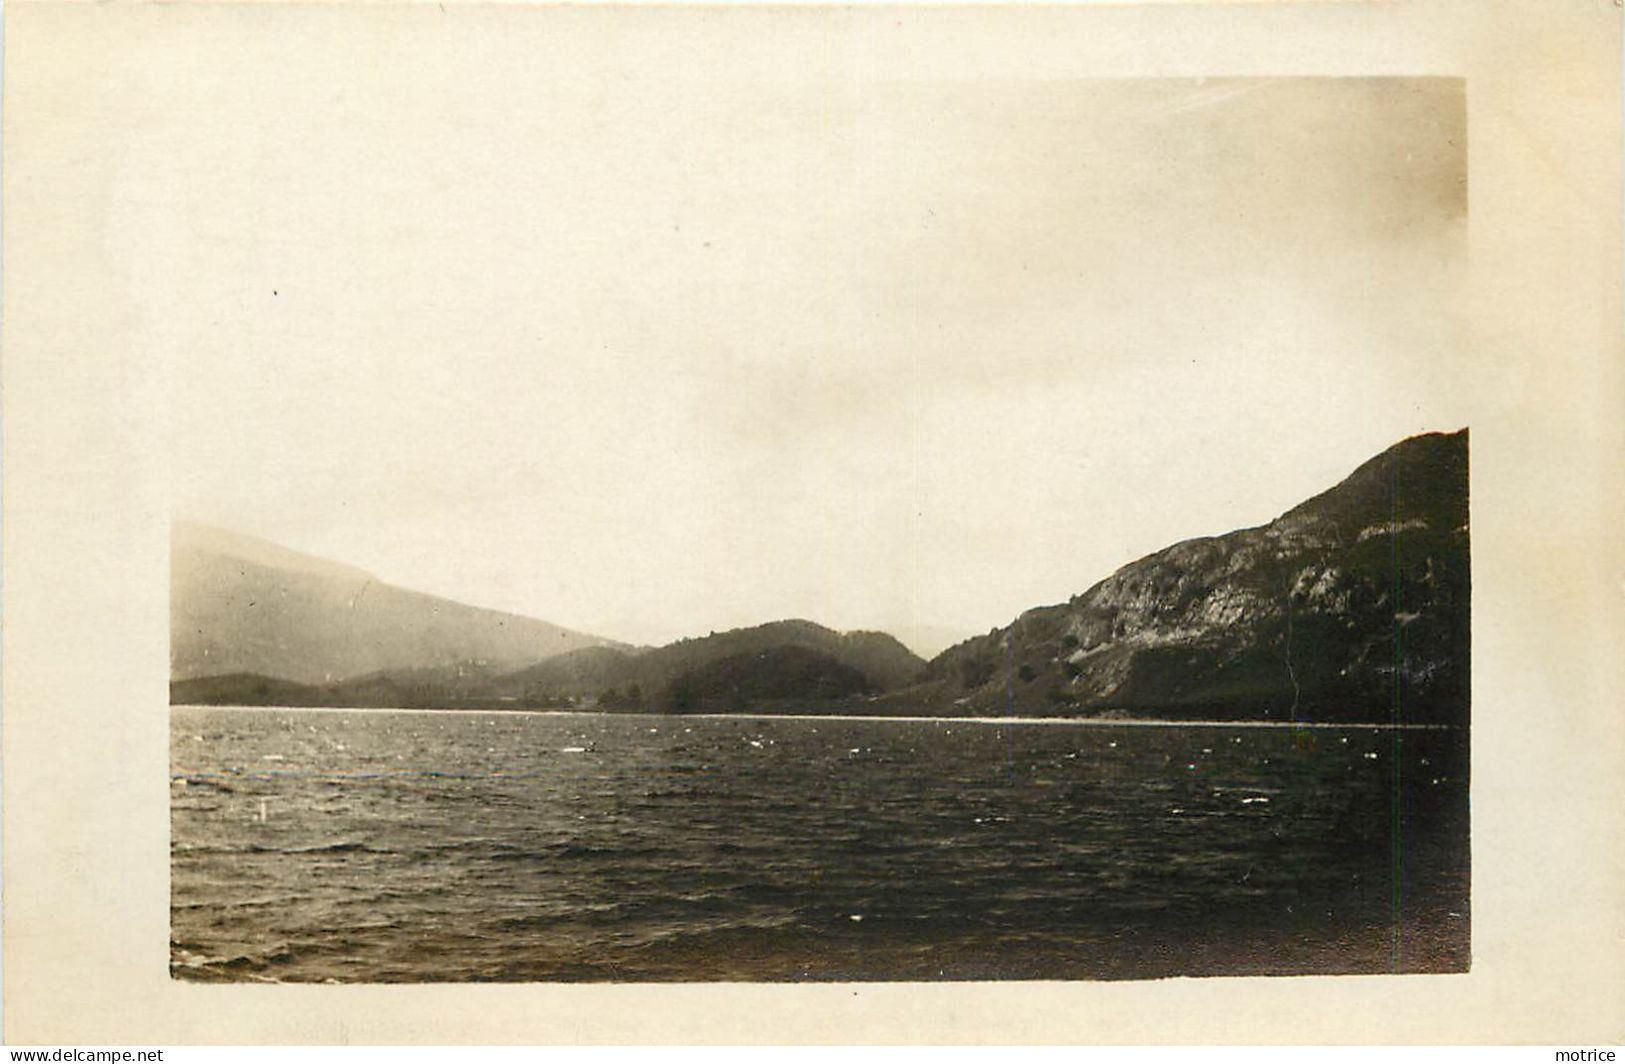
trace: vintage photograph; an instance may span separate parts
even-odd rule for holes
[[[213,67],[192,72],[232,112],[270,117],[145,136],[127,164],[166,196],[129,193],[119,216],[162,250],[174,272],[133,281],[153,316],[207,324],[169,337],[175,403],[165,423],[170,504],[169,973],[176,981],[269,983],[975,981],[1468,972],[1471,965],[1469,419],[1450,382],[1463,372],[1469,145],[1464,80],[1450,77],[863,79],[802,70],[705,79],[688,64],[609,75],[527,62],[511,49],[437,61],[481,64],[501,95],[393,61],[278,85]],[[207,158],[210,183],[163,183]]]

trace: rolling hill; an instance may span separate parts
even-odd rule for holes
[[[863,631],[839,632],[807,620],[787,620],[681,640],[658,648],[636,651],[591,648],[549,659],[505,679],[506,694],[574,696],[637,686],[649,696],[668,689],[678,678],[722,660],[788,647],[815,652],[861,674],[870,690],[889,690],[917,682],[927,664],[889,634]]]

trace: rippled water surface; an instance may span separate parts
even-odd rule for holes
[[[1468,957],[1467,739],[1463,732],[834,719],[252,709],[177,707],[172,712],[172,970],[178,978],[276,981],[960,979],[1149,977],[1166,975],[1464,970]]]

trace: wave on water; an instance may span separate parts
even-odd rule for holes
[[[1465,971],[1467,922],[1468,904],[1468,732],[1405,733],[1366,726],[1297,736],[1291,723],[1203,724],[1002,718],[715,717],[657,721],[620,715],[555,714],[552,721],[463,712],[410,720],[379,710],[316,718],[279,710],[211,711],[209,741],[195,720],[171,725],[171,970],[180,980],[265,982],[612,981],[965,978],[1084,978],[1208,974],[1307,974],[1331,967],[1391,972],[1396,917],[1406,940],[1437,943],[1425,953],[1407,946],[1405,970]],[[261,757],[272,750],[287,759],[273,771]]]
[[[398,851],[387,848],[380,848],[358,841],[340,841],[336,842],[297,846],[281,846],[252,843],[232,845],[188,844],[172,843],[171,850],[172,855],[225,855],[258,854],[304,855],[340,853],[365,853],[383,855],[395,855]]]
[[[219,977],[273,982],[278,981],[257,974],[270,966],[291,962],[297,956],[294,948],[285,940],[256,948],[248,946],[233,952],[210,953],[207,946],[198,943],[171,940],[171,973],[178,974],[177,969],[191,973],[193,977],[208,978],[211,974]]]

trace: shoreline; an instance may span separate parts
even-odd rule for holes
[[[192,709],[281,712],[500,715],[650,719],[667,720],[800,720],[889,722],[917,722],[1033,726],[1239,728],[1326,730],[1420,731],[1466,731],[1468,726],[1445,724],[1411,724],[1407,723],[1232,720],[1183,720],[1160,718],[1044,717],[1016,717],[787,713],[702,713],[676,714],[579,710],[410,708],[406,707],[347,707],[193,704],[172,704],[169,710]]]

